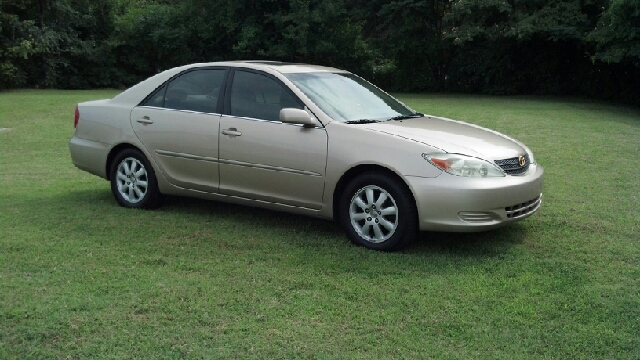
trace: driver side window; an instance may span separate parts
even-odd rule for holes
[[[286,108],[294,108],[303,109],[301,102],[290,93],[284,86],[268,76],[246,71],[236,70],[233,79],[233,84],[231,90],[231,115],[235,116],[274,121],[279,121],[279,114],[281,109]]]

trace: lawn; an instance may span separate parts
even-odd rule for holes
[[[0,93],[0,129],[0,160],[0,359],[55,358],[250,358],[361,359],[386,358],[481,359],[545,358],[568,359],[640,359],[640,110],[569,99],[398,94],[399,98],[418,111],[468,121],[503,132],[527,143],[546,170],[543,207],[537,214],[510,227],[479,234],[423,233],[418,242],[401,253],[380,253],[353,246],[333,222],[282,213],[186,198],[169,198],[158,211],[141,211],[118,208],[106,182],[72,166],[67,145],[73,131],[73,113],[76,102],[114,96],[116,91],[18,91]]]

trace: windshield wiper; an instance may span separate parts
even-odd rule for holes
[[[345,122],[347,124],[364,124],[375,123],[379,122],[378,120],[366,119],[360,119],[358,120],[353,120]]]
[[[420,113],[413,113],[415,114],[407,115],[402,115],[390,118],[389,120],[403,120],[413,118],[419,118],[424,116],[424,114]]]

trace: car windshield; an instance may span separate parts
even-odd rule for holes
[[[317,73],[293,73],[284,75],[292,82],[308,97],[329,116],[338,121],[345,122],[380,121],[398,117],[410,116],[417,114],[387,94],[361,78],[352,74],[344,73],[335,73],[319,72]]]

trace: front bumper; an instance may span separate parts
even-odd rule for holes
[[[463,232],[483,231],[497,228],[530,216],[539,210],[542,202],[542,194],[544,170],[540,165],[533,164],[525,175],[496,178],[466,178],[443,173],[436,178],[406,177],[410,187],[415,196],[419,217],[420,230]]]

